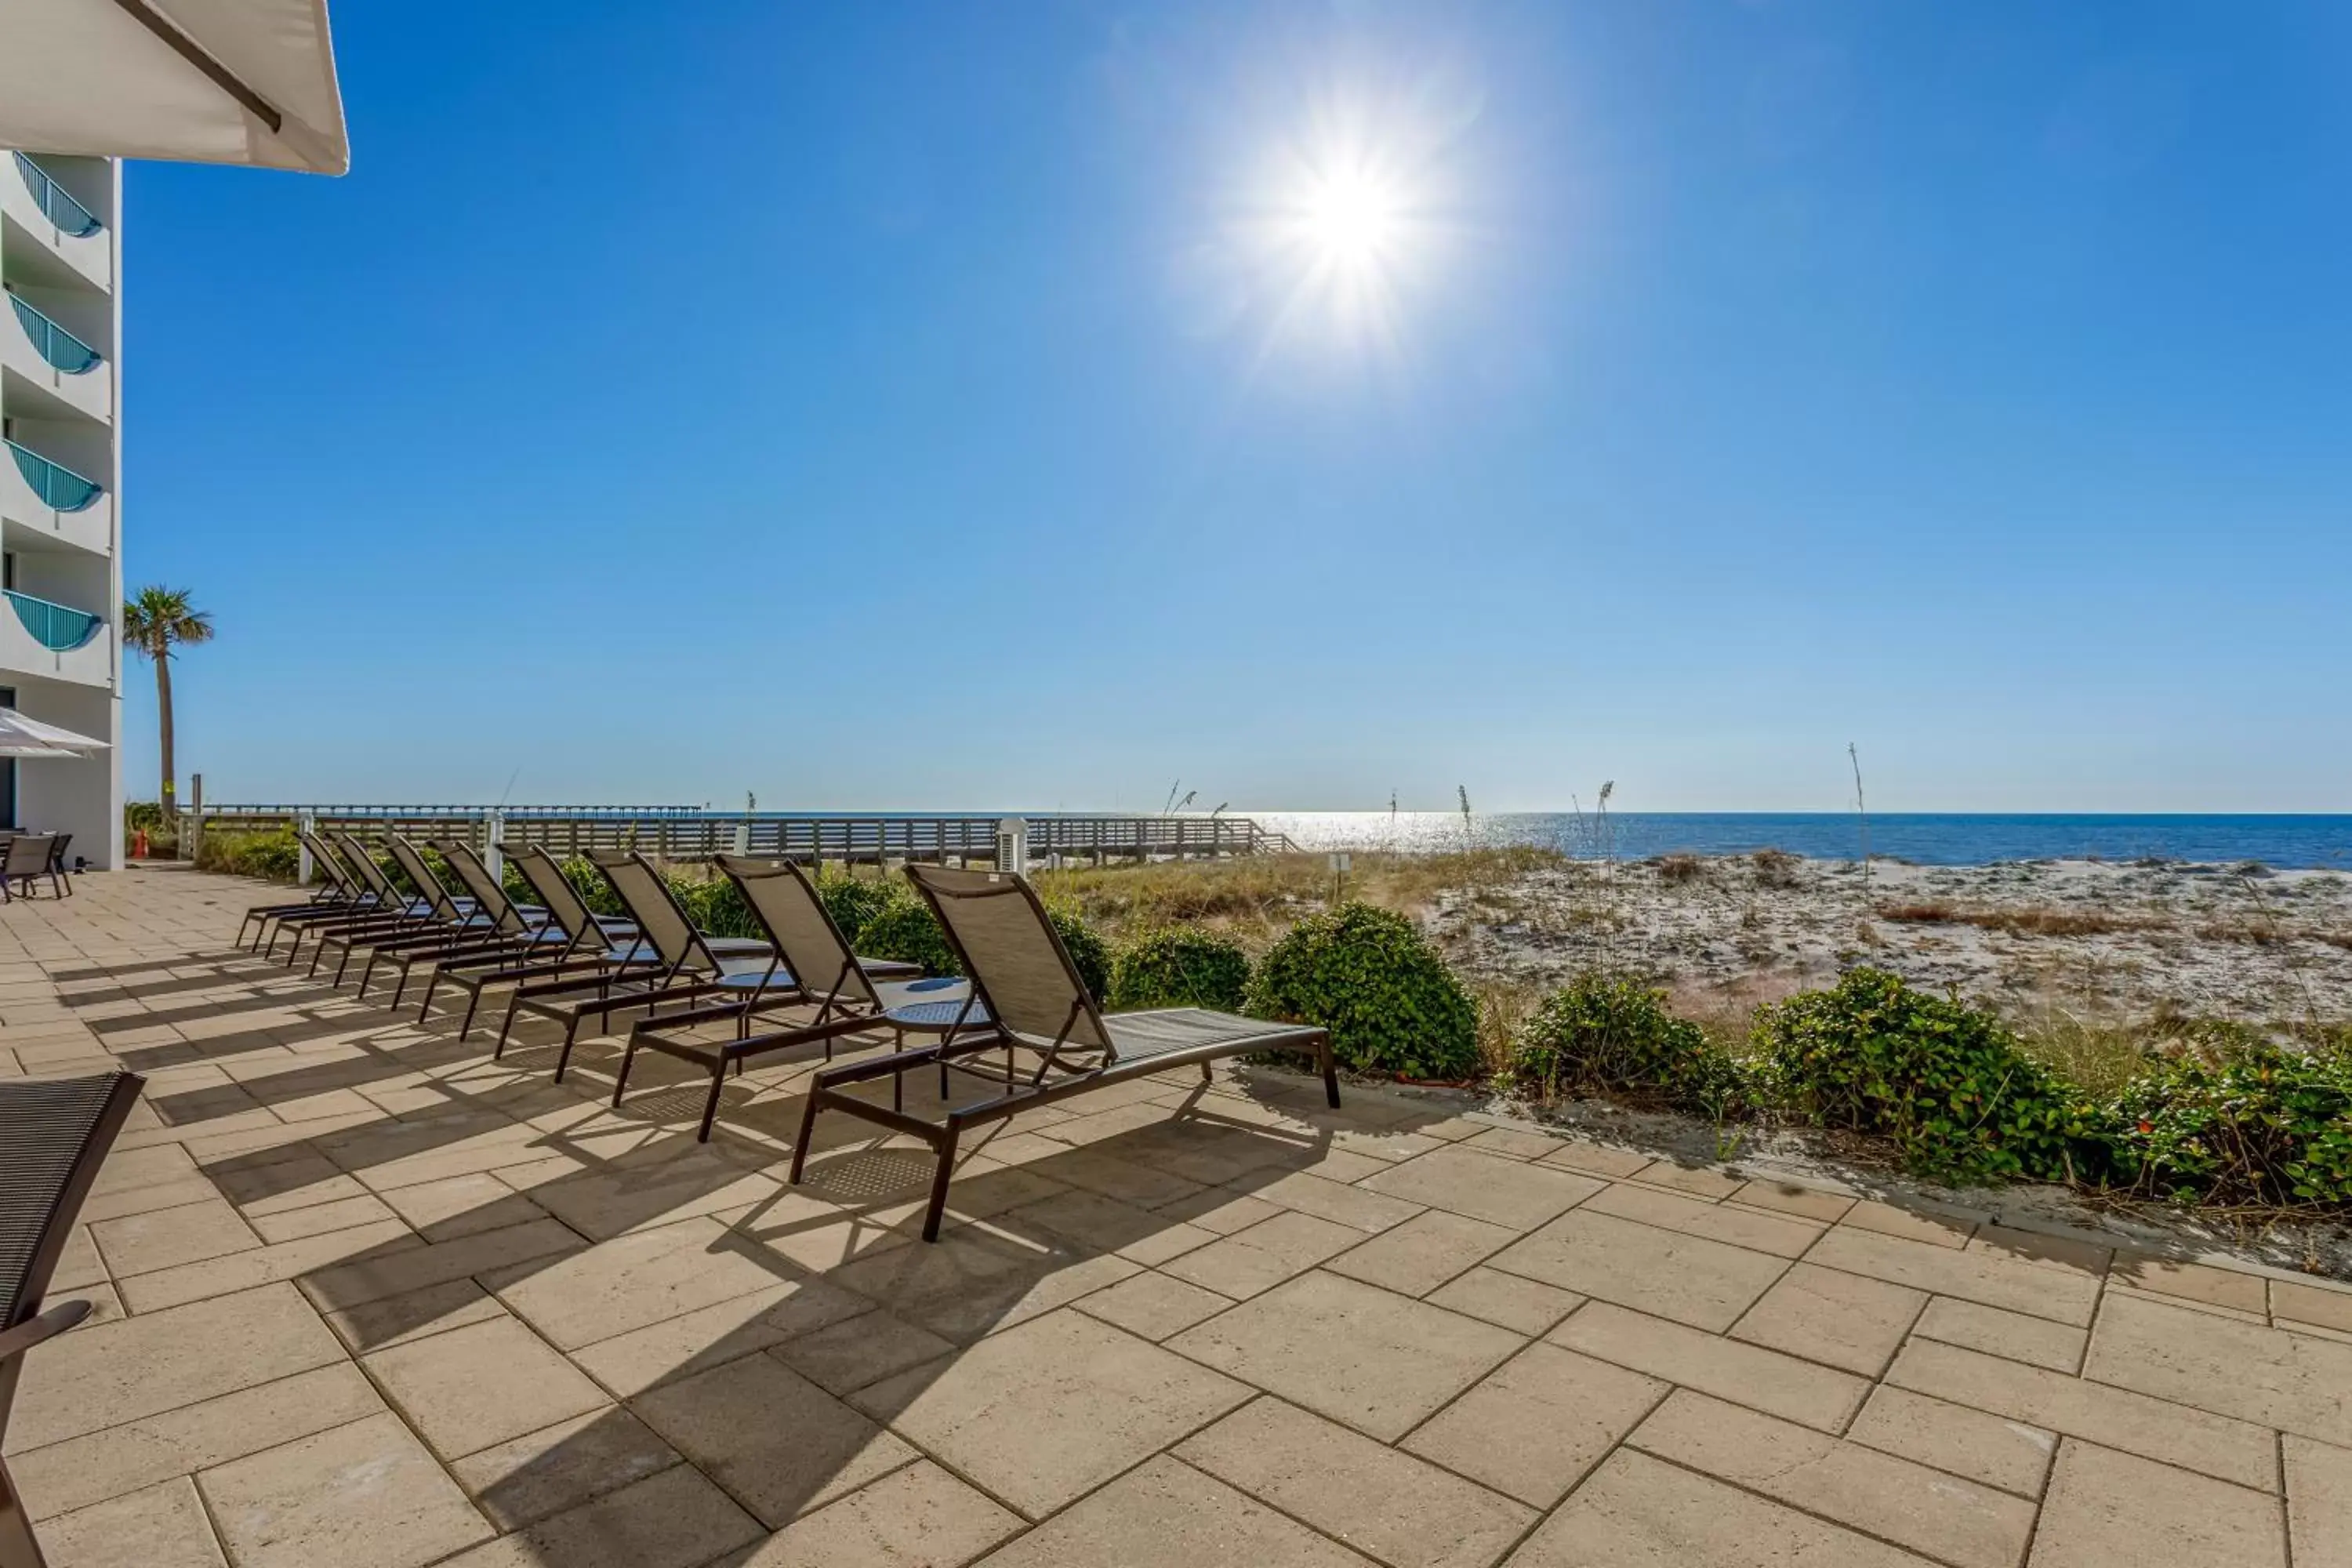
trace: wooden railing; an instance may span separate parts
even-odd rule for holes
[[[559,855],[635,848],[660,859],[691,861],[728,852],[833,862],[993,860],[999,825],[1007,818],[1000,815],[730,814],[680,807],[629,807],[300,805],[232,805],[202,807],[204,831],[257,832],[287,830],[307,822],[319,828],[352,831],[367,838],[390,830],[415,837],[456,837],[486,848],[493,832],[503,844],[538,844]],[[1180,858],[1293,852],[1291,840],[1243,816],[1184,815],[1144,816],[1045,814],[1024,816],[1032,864],[1055,855],[1078,859]]]

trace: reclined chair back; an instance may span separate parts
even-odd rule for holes
[[[314,869],[325,878],[331,898],[345,902],[357,903],[366,899],[368,889],[344,864],[341,858],[323,837],[313,832],[298,829],[298,841],[310,855]]]
[[[394,887],[374,858],[371,849],[350,830],[342,830],[336,835],[334,841],[342,849],[345,865],[356,873],[377,900],[379,908],[386,912],[400,913],[409,910],[413,901]]]
[[[909,866],[906,872],[937,914],[980,999],[1001,1029],[1046,1054],[1038,1076],[1068,1053],[1095,1054],[1100,1066],[1118,1058],[1111,1035],[1032,886],[1018,874]]]
[[[74,1079],[14,1081],[0,1086],[0,1332],[13,1329],[40,1313],[45,1293],[95,1175],[138,1097],[144,1079],[125,1071]],[[18,1379],[21,1356],[0,1360],[0,1431],[4,1431]]]
[[[386,836],[387,846],[395,862],[415,889],[435,918],[450,924],[463,923],[467,917],[453,900],[446,886],[433,871],[419,851],[404,835],[389,832]]]
[[[47,868],[52,835],[20,834],[8,842],[5,862],[0,862],[0,875],[14,879],[45,873]]]
[[[721,869],[736,886],[796,985],[814,1000],[852,1006],[880,1006],[880,1000],[808,875],[794,863],[722,854],[716,858]]]
[[[440,854],[476,904],[477,910],[492,917],[489,929],[500,936],[520,937],[528,935],[533,928],[470,847],[454,840],[432,840],[427,844]]]
[[[609,881],[646,940],[651,943],[669,975],[688,972],[706,973],[715,977],[724,973],[723,965],[678,903],[664,878],[641,853],[629,851],[592,853],[590,858]]]
[[[605,945],[604,927],[552,856],[541,846],[530,845],[507,850],[508,858],[518,868],[555,925],[565,933],[575,950],[592,944]]]

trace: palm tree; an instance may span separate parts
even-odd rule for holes
[[[209,614],[191,607],[189,592],[150,585],[123,605],[122,629],[126,644],[153,661],[157,677],[161,760],[161,805],[166,822],[176,820],[173,715],[170,666],[174,646],[205,643],[215,636]]]

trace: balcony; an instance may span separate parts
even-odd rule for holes
[[[69,547],[103,555],[112,551],[113,503],[105,486],[16,441],[7,440],[10,462],[0,463],[0,515],[9,549]]]
[[[110,685],[114,668],[114,638],[105,635],[109,623],[100,615],[11,590],[5,594],[15,614],[0,616],[0,672],[19,672],[98,686]]]
[[[12,415],[47,419],[66,413],[112,423],[113,381],[111,363],[97,349],[31,302],[11,284],[6,293],[16,329],[0,326],[0,370],[6,372],[6,384],[0,391]]]
[[[46,173],[30,158],[21,152],[13,154],[17,169],[37,208],[62,237],[80,238],[97,234],[103,226],[100,219]]]
[[[50,170],[18,152],[0,164],[0,220],[4,220],[11,279],[33,278],[47,286],[94,287],[110,291],[113,280],[113,237],[104,222]],[[82,171],[94,180],[96,173]]]

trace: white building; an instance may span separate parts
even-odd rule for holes
[[[0,429],[7,448],[0,463],[0,546],[4,546],[7,608],[0,613],[0,701],[31,717],[109,742],[109,749],[90,760],[0,760],[0,825],[73,835],[68,855],[108,868],[121,865],[123,795],[121,762],[122,652],[117,622],[122,599],[120,509],[119,234],[120,164],[112,159],[0,153],[0,286],[6,292],[6,319],[0,321]]]

